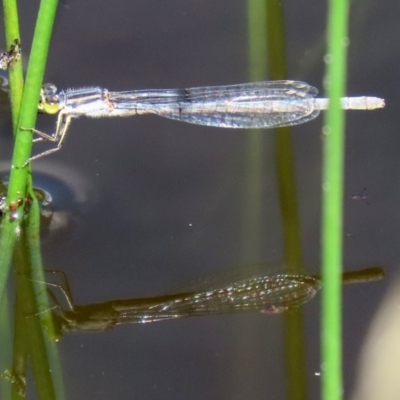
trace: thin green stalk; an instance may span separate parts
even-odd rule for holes
[[[17,290],[14,308],[15,311],[14,316],[14,332],[13,353],[13,357],[12,368],[10,372],[10,377],[12,382],[12,400],[19,400],[25,398],[26,388],[26,382],[27,360],[28,356],[27,335],[26,316],[23,311],[23,303]]]
[[[1,351],[0,364],[0,399],[9,399],[11,395],[11,383],[6,379],[4,379],[2,375],[11,364],[12,360],[12,338],[10,329],[11,323],[10,309],[9,305],[8,296],[4,296],[3,302],[0,303],[0,347]]]
[[[18,224],[7,221],[3,216],[0,229],[0,303],[4,297],[4,288],[6,284],[15,238],[15,229]],[[10,88],[10,96],[12,115],[14,137],[16,133],[23,90],[22,60],[13,64],[9,70]],[[15,0],[3,0],[3,5],[5,26],[5,30],[8,49],[16,38],[20,38],[17,4]]]
[[[262,202],[265,171],[265,161],[267,157],[266,150],[268,147],[264,145],[267,138],[261,130],[252,130],[246,134],[246,153],[244,161],[246,173],[244,195],[244,204],[242,230],[243,238],[241,246],[241,252],[243,260],[248,260],[248,257],[258,259],[262,256],[264,245],[261,240],[264,222],[260,218],[263,206]],[[266,28],[264,10],[264,0],[252,0],[247,2],[248,12],[248,39],[249,77],[251,81],[256,81],[265,80],[267,75],[266,38],[265,32]]]
[[[249,75],[250,81],[258,81],[265,80],[268,75],[268,71],[266,34],[267,28],[265,12],[266,5],[264,0],[251,0],[247,2],[248,26],[248,43]]]
[[[22,131],[20,127],[30,128],[34,127],[37,113],[37,104],[42,83],[49,44],[57,6],[57,0],[42,0],[40,6],[35,30],[21,105],[19,114],[17,109],[13,111],[13,118],[19,115],[19,120],[12,161],[7,200],[7,206],[10,211],[2,221],[0,233],[0,299],[2,298],[8,273],[16,236],[21,228],[21,222],[23,215],[23,203],[25,199],[27,178],[31,168],[22,167],[30,155],[32,143],[32,134],[28,131]],[[6,31],[8,40],[15,40],[11,35],[17,34],[18,28],[15,0],[4,0],[5,17],[10,18],[5,20]],[[13,76],[10,74],[10,81],[11,91],[15,90]],[[12,107],[18,107],[18,104],[12,104]]]
[[[322,183],[323,195],[322,218],[322,275],[323,279],[322,300],[322,319],[321,334],[322,356],[322,400],[337,400],[342,398],[342,349],[341,336],[342,332],[341,319],[342,296],[341,289],[342,257],[343,215],[344,147],[344,114],[340,106],[340,98],[345,94],[346,74],[346,60],[348,13],[348,0],[330,0],[328,13],[328,53],[326,57],[327,66],[326,70],[327,94],[330,100],[330,106],[325,115],[325,126],[323,132],[323,179]]]
[[[37,200],[33,198],[29,212],[23,222],[21,233],[15,248],[13,262],[16,274],[16,286],[17,290],[16,303],[16,310],[13,352],[14,350],[13,366],[9,374],[14,382],[12,387],[13,399],[24,398],[26,375],[26,362],[28,354],[32,364],[35,381],[35,386],[40,399],[65,399],[59,359],[57,349],[54,341],[49,340],[49,337],[55,337],[52,325],[51,313],[41,311],[50,309],[48,302],[47,293],[43,285],[44,280],[40,249],[40,207]],[[48,331],[47,335],[43,335],[43,327]]]
[[[17,273],[16,281],[19,301],[24,314],[23,322],[26,327],[15,334],[25,332],[25,338],[21,336],[16,347],[14,370],[18,378],[23,378],[26,353],[17,350],[26,342],[33,368],[38,396],[42,399],[55,399],[50,365],[48,361],[45,341],[40,320],[37,316],[36,298],[30,277],[32,264],[38,264],[36,254],[41,251],[37,242],[32,243],[32,238],[39,238],[39,225],[34,223],[38,218],[40,211],[35,200],[28,220],[23,220],[27,189],[32,194],[30,175],[30,167],[24,167],[24,163],[29,158],[32,144],[32,134],[28,131],[24,131],[19,127],[31,128],[35,124],[37,112],[37,104],[42,83],[49,44],[57,6],[57,0],[42,0],[40,4],[26,79],[26,84],[22,92],[22,66],[18,71],[18,63],[10,69],[10,94],[14,127],[17,132],[16,136],[9,183],[7,201],[8,211],[2,222],[0,237],[0,299],[2,298],[7,277],[12,253],[14,249],[14,262]],[[14,0],[3,0],[4,8],[6,34],[8,43],[19,37],[17,8]],[[14,391],[14,395],[18,397],[18,391]],[[37,218],[32,218],[33,211]]]
[[[298,208],[293,145],[292,147],[291,128],[284,127],[276,130],[275,137],[276,166],[279,200],[282,219],[282,226],[286,271],[290,273],[303,273],[303,266],[301,244],[301,237],[300,220]],[[302,309],[294,309],[284,315],[285,363],[287,382],[287,398],[291,400],[307,400],[307,379],[305,357],[304,322]],[[270,80],[287,79],[287,73],[285,52],[286,48],[283,9],[282,2],[275,0],[266,0],[266,8],[269,72]]]
[[[40,318],[37,318],[38,312],[35,293],[31,276],[31,270],[32,266],[30,261],[27,239],[25,227],[16,243],[13,260],[16,271],[16,285],[18,296],[24,316],[24,324],[23,331],[17,333],[23,335],[19,342],[25,341],[32,365],[35,381],[38,399],[55,400],[55,396],[50,365],[48,360],[45,341]],[[23,354],[19,354],[14,359],[20,364],[22,361]],[[21,380],[24,376],[16,376]]]
[[[40,305],[39,314],[36,318],[40,320],[42,329],[43,327],[47,333],[43,338],[46,348],[46,352],[42,354],[38,353],[36,357],[40,358],[47,357],[52,372],[51,377],[56,395],[57,400],[61,400],[65,399],[65,391],[60,359],[56,342],[58,338],[55,332],[52,315],[50,311],[51,307],[47,291],[44,288],[45,279],[40,246],[40,222],[41,212],[38,200],[34,196],[32,191],[29,195],[33,198],[31,207],[29,212],[25,229],[30,262],[31,266],[30,276],[32,280],[36,303]],[[46,309],[48,312],[41,312]]]
[[[267,75],[271,79],[286,79],[284,24],[282,5],[276,0],[261,0],[257,1],[249,0],[248,5],[249,27],[249,44],[250,76],[252,80],[263,80]],[[279,200],[282,219],[282,226],[286,268],[292,273],[303,272],[302,264],[301,241],[294,168],[293,161],[293,152],[291,140],[291,132],[289,128],[281,128],[275,134],[275,153]],[[303,319],[302,309],[290,311],[284,315],[285,331],[285,366],[287,382],[287,398],[293,400],[303,400],[307,398],[307,379],[306,375]],[[252,243],[257,243],[260,231],[259,213],[255,215],[261,208],[261,197],[262,173],[262,161],[265,157],[265,148],[263,144],[268,138],[262,132],[257,135],[252,133],[249,137],[249,149],[248,166],[249,172],[247,196],[249,201],[250,209],[254,213],[246,212],[247,225],[252,228],[248,233],[245,229],[244,235]],[[257,221],[250,225],[249,221]]]
[[[10,96],[14,137],[16,134],[19,115],[20,107],[22,99],[23,87],[23,73],[22,60],[14,63],[9,70],[10,90],[9,92]],[[20,39],[18,12],[16,0],[3,0],[3,5],[5,25],[5,29],[7,49],[10,47],[15,39]]]

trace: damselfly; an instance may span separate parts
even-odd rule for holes
[[[229,128],[271,128],[301,124],[317,117],[321,111],[328,108],[329,100],[315,97],[319,90],[301,81],[284,80],[223,86],[188,88],[180,89],[137,90],[118,92],[112,92],[99,87],[80,88],[57,92],[57,88],[50,83],[43,86],[38,107],[41,112],[49,114],[58,114],[55,134],[47,134],[35,129],[28,129],[40,137],[34,140],[48,140],[57,143],[56,147],[29,158],[26,163],[59,150],[63,145],[72,118],[83,116],[96,118],[103,117],[122,117],[149,113],[172,119],[200,125]],[[384,107],[384,100],[376,97],[367,97],[346,97],[341,99],[342,109],[372,110]]]

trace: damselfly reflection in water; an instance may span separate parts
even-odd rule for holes
[[[330,100],[323,98],[316,98],[319,90],[301,81],[282,80],[231,85],[174,89],[135,90],[115,92],[99,87],[86,87],[60,91],[52,84],[43,85],[38,106],[40,112],[48,114],[58,114],[55,134],[48,134],[35,129],[28,129],[39,136],[35,141],[46,140],[57,143],[56,147],[31,157],[26,163],[57,151],[62,147],[72,118],[83,116],[95,118],[104,117],[119,117],[146,114],[154,114],[167,118],[195,124],[226,128],[252,129],[257,128],[273,128],[300,124],[316,118],[322,110],[327,110]],[[341,99],[341,107],[346,110],[371,110],[383,108],[385,104],[382,98],[361,96],[363,97],[345,97]]]
[[[257,266],[258,273],[254,275],[254,268],[249,269],[253,274],[233,281],[228,279],[224,282],[211,286],[203,281],[198,285],[192,284],[188,289],[177,292],[153,297],[121,299],[85,305],[74,305],[68,294],[67,299],[71,310],[62,309],[58,304],[52,311],[59,335],[66,332],[87,331],[101,331],[110,329],[121,324],[147,323],[179,318],[220,314],[257,312],[265,314],[276,314],[300,306],[309,301],[314,297],[321,287],[321,282],[318,276],[298,274],[272,273],[263,266]],[[343,274],[343,283],[354,283],[378,280],[384,277],[384,271],[380,266]],[[68,288],[64,293],[70,292]]]

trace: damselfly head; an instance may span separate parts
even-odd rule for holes
[[[57,93],[57,88],[54,84],[48,83],[43,85],[41,90],[39,103],[38,104],[38,110],[43,113],[50,114],[56,114],[60,110],[59,97]]]

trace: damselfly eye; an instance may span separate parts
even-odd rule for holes
[[[57,87],[53,84],[51,83],[47,83],[42,86],[42,94],[43,92],[44,96],[49,97],[55,95],[56,95],[57,91]]]

